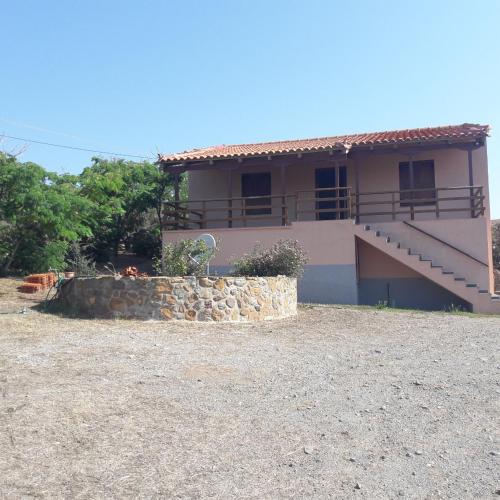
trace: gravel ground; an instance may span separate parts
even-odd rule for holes
[[[89,498],[387,498],[498,498],[500,449],[498,430],[500,317],[407,312],[341,307],[302,307],[296,319],[245,325],[73,320],[30,310],[36,299],[18,297],[11,279],[0,281],[0,353],[0,498]],[[29,308],[26,314],[15,313],[24,305]]]

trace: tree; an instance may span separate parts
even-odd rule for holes
[[[0,152],[0,271],[4,274],[12,271],[25,272],[45,271],[50,267],[63,268],[66,251],[72,241],[91,236],[93,205],[89,200],[81,196],[74,176],[61,176],[47,171],[40,166],[31,162],[21,163],[13,156]]]
[[[96,205],[97,209],[93,231],[94,236],[92,244],[96,255],[102,259],[117,255],[120,245],[128,242],[134,234],[138,233],[141,229],[155,234],[158,248],[160,244],[160,235],[162,203],[165,199],[173,199],[173,179],[171,175],[162,172],[156,165],[149,162],[135,162],[119,159],[107,160],[99,158],[92,158],[92,165],[84,170],[79,178],[82,195],[86,197]]]

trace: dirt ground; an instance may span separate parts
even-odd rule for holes
[[[499,317],[394,311],[340,307],[302,307],[296,319],[256,324],[200,324],[122,321],[73,320],[32,310],[37,298],[16,294],[14,280],[0,280],[0,498],[272,498],[498,498],[500,486],[499,397]]]

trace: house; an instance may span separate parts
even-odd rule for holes
[[[500,299],[494,292],[486,142],[489,126],[465,123],[461,125],[402,130],[287,141],[212,147],[159,157],[159,164],[176,178],[175,202],[165,204],[163,236],[164,243],[195,237],[210,231],[221,243],[211,268],[221,274],[229,272],[232,259],[250,251],[257,243],[268,246],[281,239],[297,239],[308,253],[309,262],[299,284],[299,301],[315,303],[363,304],[388,303],[395,306],[438,310],[455,307],[486,313],[500,312]],[[179,198],[179,174],[189,173],[189,193],[187,201]]]

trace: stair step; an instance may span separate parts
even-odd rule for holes
[[[443,270],[442,273],[446,275],[453,275],[454,273],[453,271]]]
[[[391,241],[390,236],[387,236],[386,239],[386,243],[390,243]]]
[[[375,230],[375,234],[378,238],[381,234],[381,233],[378,229],[376,232]]]
[[[489,291],[485,289],[480,289],[479,288],[478,293],[482,294],[486,294],[490,292]]]
[[[477,287],[477,284],[473,283],[467,283],[466,286],[468,288],[473,288]]]
[[[368,225],[364,225],[364,229],[365,231],[369,231],[370,230],[370,226]]]
[[[432,259],[428,259],[421,256],[420,257],[420,261],[425,262],[432,262]]]
[[[443,269],[443,266],[441,265],[431,264],[431,268],[439,268]]]
[[[461,277],[455,277],[455,279],[454,277],[455,281],[466,281],[465,278]]]
[[[498,295],[492,295],[491,298],[491,300],[495,300],[500,301],[500,296]]]

